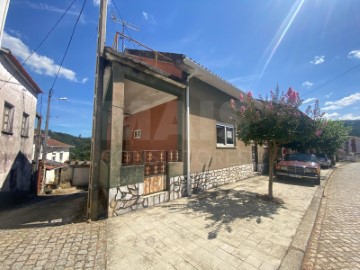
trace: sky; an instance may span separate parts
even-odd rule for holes
[[[260,94],[264,96],[279,85],[281,91],[286,91],[290,87],[299,92],[303,100],[302,110],[318,100],[325,117],[330,119],[353,120],[360,120],[360,15],[360,0],[226,0],[222,1],[208,0],[155,0],[140,0],[134,1],[112,0],[108,2],[106,45],[112,47],[116,31],[122,32],[122,24],[110,18],[113,17],[126,22],[125,34],[157,51],[181,53],[201,64],[230,83],[244,91],[251,91],[256,98]],[[97,33],[97,28],[99,13],[99,0],[65,0],[61,1],[45,0],[11,0],[8,12],[2,46],[10,49],[20,62],[24,62],[25,68],[45,93],[38,98],[38,111],[45,117],[48,91],[52,88],[54,92],[51,101],[51,114],[49,126],[51,130],[67,133],[77,136],[90,137],[92,132],[92,122]],[[144,49],[133,43],[125,41],[124,46],[131,49]],[[83,5],[84,9],[79,18]]]

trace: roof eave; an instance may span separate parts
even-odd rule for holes
[[[194,78],[195,77],[215,87],[225,93],[231,96],[238,98],[240,93],[244,93],[242,90],[227,82],[223,79],[211,72],[207,69],[201,65],[195,62],[191,59],[187,57],[184,57],[182,63],[178,63],[179,67],[184,71],[189,74],[195,72]]]
[[[126,54],[120,53],[109,47],[105,47],[105,56],[107,60],[112,61],[116,61],[127,65],[138,69],[148,74],[158,78],[175,85],[181,88],[186,88],[186,85],[182,82],[171,77],[171,74],[165,72],[144,62],[139,60],[139,59],[131,57],[131,56]]]
[[[7,61],[18,73],[33,89],[35,93],[40,94],[44,93],[43,92],[37,84],[28,73],[22,65],[11,52],[9,49],[4,48],[0,48],[0,50]]]
[[[194,73],[194,77],[195,77],[208,84],[216,88],[234,98],[239,99],[240,94],[247,95],[244,91],[231,84],[194,61],[188,57],[184,56],[182,63],[176,63],[184,72],[190,74]],[[260,103],[255,100],[256,105],[257,109],[261,107],[261,103]]]

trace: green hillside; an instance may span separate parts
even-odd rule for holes
[[[74,146],[74,148],[70,148],[70,160],[79,160],[83,161],[90,160],[91,142],[91,138],[82,138],[81,136],[77,137],[72,135],[60,132],[57,132],[49,130],[49,137],[67,144]]]
[[[347,121],[343,121],[346,127],[347,126],[351,126],[352,128],[352,130],[349,135],[351,136],[355,136],[360,137],[360,120],[345,120]]]

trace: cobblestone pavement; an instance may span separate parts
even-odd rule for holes
[[[326,188],[314,229],[304,260],[303,267],[304,270],[317,269],[360,269],[360,163],[353,163],[336,169]]]
[[[86,194],[74,195],[69,196],[63,201],[63,197],[45,198],[43,200],[7,211],[0,212],[0,270],[15,269],[105,269],[106,263],[106,221],[101,221],[89,223],[80,222],[79,211],[81,216],[86,198]]]

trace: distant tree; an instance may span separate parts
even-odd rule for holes
[[[345,121],[341,121],[344,123],[345,127],[351,126],[350,127],[352,128],[350,133],[348,134],[351,136],[355,136],[360,137],[360,120],[347,120]]]
[[[74,146],[73,148],[70,148],[70,160],[90,160],[91,138],[82,138],[81,135],[78,137],[68,134],[60,132],[57,132],[49,130],[49,137],[67,144]]]
[[[230,100],[230,105],[235,115],[235,119],[237,126],[237,138],[241,140],[247,145],[254,142],[260,145],[267,144],[269,153],[269,172],[268,195],[271,199],[273,196],[273,180],[274,172],[273,170],[276,158],[277,151],[281,145],[292,142],[296,140],[306,140],[313,137],[318,133],[317,129],[316,122],[304,113],[300,112],[299,107],[302,103],[298,93],[290,88],[285,94],[280,92],[278,86],[275,91],[270,91],[270,97],[260,98],[255,101],[250,91],[245,98],[241,93],[239,101]],[[314,115],[314,118],[318,117],[319,112],[315,109],[310,112]]]
[[[331,156],[335,155],[337,151],[346,140],[349,135],[351,131],[351,126],[346,127],[344,123],[340,121],[327,120],[322,126],[321,132],[321,136],[316,136],[311,140],[307,142],[307,145],[310,149],[314,149],[318,153],[323,153],[327,154]]]

